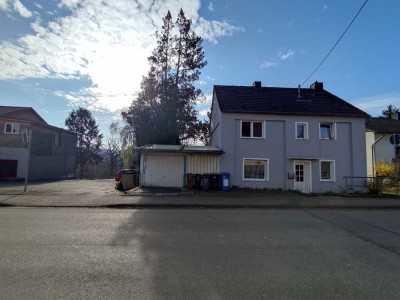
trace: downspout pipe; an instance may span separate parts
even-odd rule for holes
[[[383,134],[377,141],[373,143],[371,147],[372,149],[372,164],[373,172],[373,176],[376,177],[375,170],[375,147],[378,142],[386,136],[386,135],[384,132]]]

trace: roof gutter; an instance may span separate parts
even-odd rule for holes
[[[218,123],[210,134],[210,137],[214,134],[215,130],[219,127],[219,123]]]

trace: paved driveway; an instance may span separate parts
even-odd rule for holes
[[[27,194],[32,195],[37,195],[44,194],[48,195],[53,194],[62,194],[66,195],[77,194],[91,194],[95,195],[114,194],[119,193],[114,189],[115,179],[98,179],[96,180],[65,180],[49,182],[36,182],[28,183]],[[24,192],[24,181],[0,181],[0,194],[18,194]]]
[[[110,202],[119,197],[121,193],[114,188],[115,182],[113,179],[100,179],[96,180],[66,180],[51,182],[39,182],[29,183],[26,193],[23,193],[24,189],[24,181],[12,182],[4,181],[0,182],[0,203],[5,204],[31,206],[78,206],[83,204],[89,206],[95,206]]]
[[[129,191],[124,193],[114,189],[115,182],[111,179],[103,180],[70,180],[42,183],[29,184],[27,193],[23,193],[23,182],[14,183],[0,182],[0,205],[23,206],[74,207],[127,207],[143,207],[152,208],[156,207],[173,208],[285,208],[362,208],[393,208],[400,209],[400,199],[390,199],[355,197],[321,196],[311,196],[285,191],[279,192],[263,191],[242,194],[242,190],[235,190],[228,192],[217,192],[185,193],[165,193],[147,192],[144,188],[142,192]]]

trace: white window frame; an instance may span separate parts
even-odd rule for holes
[[[264,139],[265,137],[265,123],[264,121],[254,120],[255,121],[247,120],[241,120],[240,125],[240,137],[246,139]],[[261,123],[262,127],[262,133],[261,137],[254,137],[253,130],[253,124],[255,123]],[[243,136],[242,131],[242,123],[245,122],[251,123],[250,124],[250,135],[249,137],[245,136]]]
[[[335,160],[328,160],[324,159],[319,161],[319,169],[320,181],[329,182],[335,182],[336,180],[336,175]],[[326,179],[322,178],[322,164],[323,162],[327,162],[330,163],[330,173],[331,177],[330,179]]]
[[[259,182],[269,181],[269,159],[267,158],[243,158],[243,164],[242,173],[242,177],[243,181],[261,181]],[[266,162],[266,166],[264,165],[265,170],[264,171],[264,177],[263,179],[251,178],[245,178],[245,161],[247,160],[262,161]]]
[[[336,140],[336,123],[334,122],[320,122],[319,125],[319,136],[321,140]],[[321,125],[329,125],[330,127],[330,133],[331,137],[329,138],[323,138],[321,135]]]
[[[4,128],[4,133],[7,134],[19,134],[20,132],[20,124],[18,123],[5,123]],[[11,132],[9,132],[5,129],[7,129],[7,125],[11,125]]]
[[[308,122],[296,122],[295,125],[295,138],[299,140],[307,140],[309,139],[308,130]],[[303,125],[304,127],[304,138],[301,138],[297,137],[297,126],[299,125]]]

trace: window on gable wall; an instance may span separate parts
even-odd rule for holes
[[[335,139],[335,128],[334,123],[320,123],[320,139]]]
[[[19,134],[20,124],[18,123],[6,123],[4,129],[4,133],[11,134]]]
[[[241,121],[241,137],[248,138],[263,138],[263,122],[261,121]]]
[[[300,122],[296,122],[296,139],[308,139],[308,123]]]

